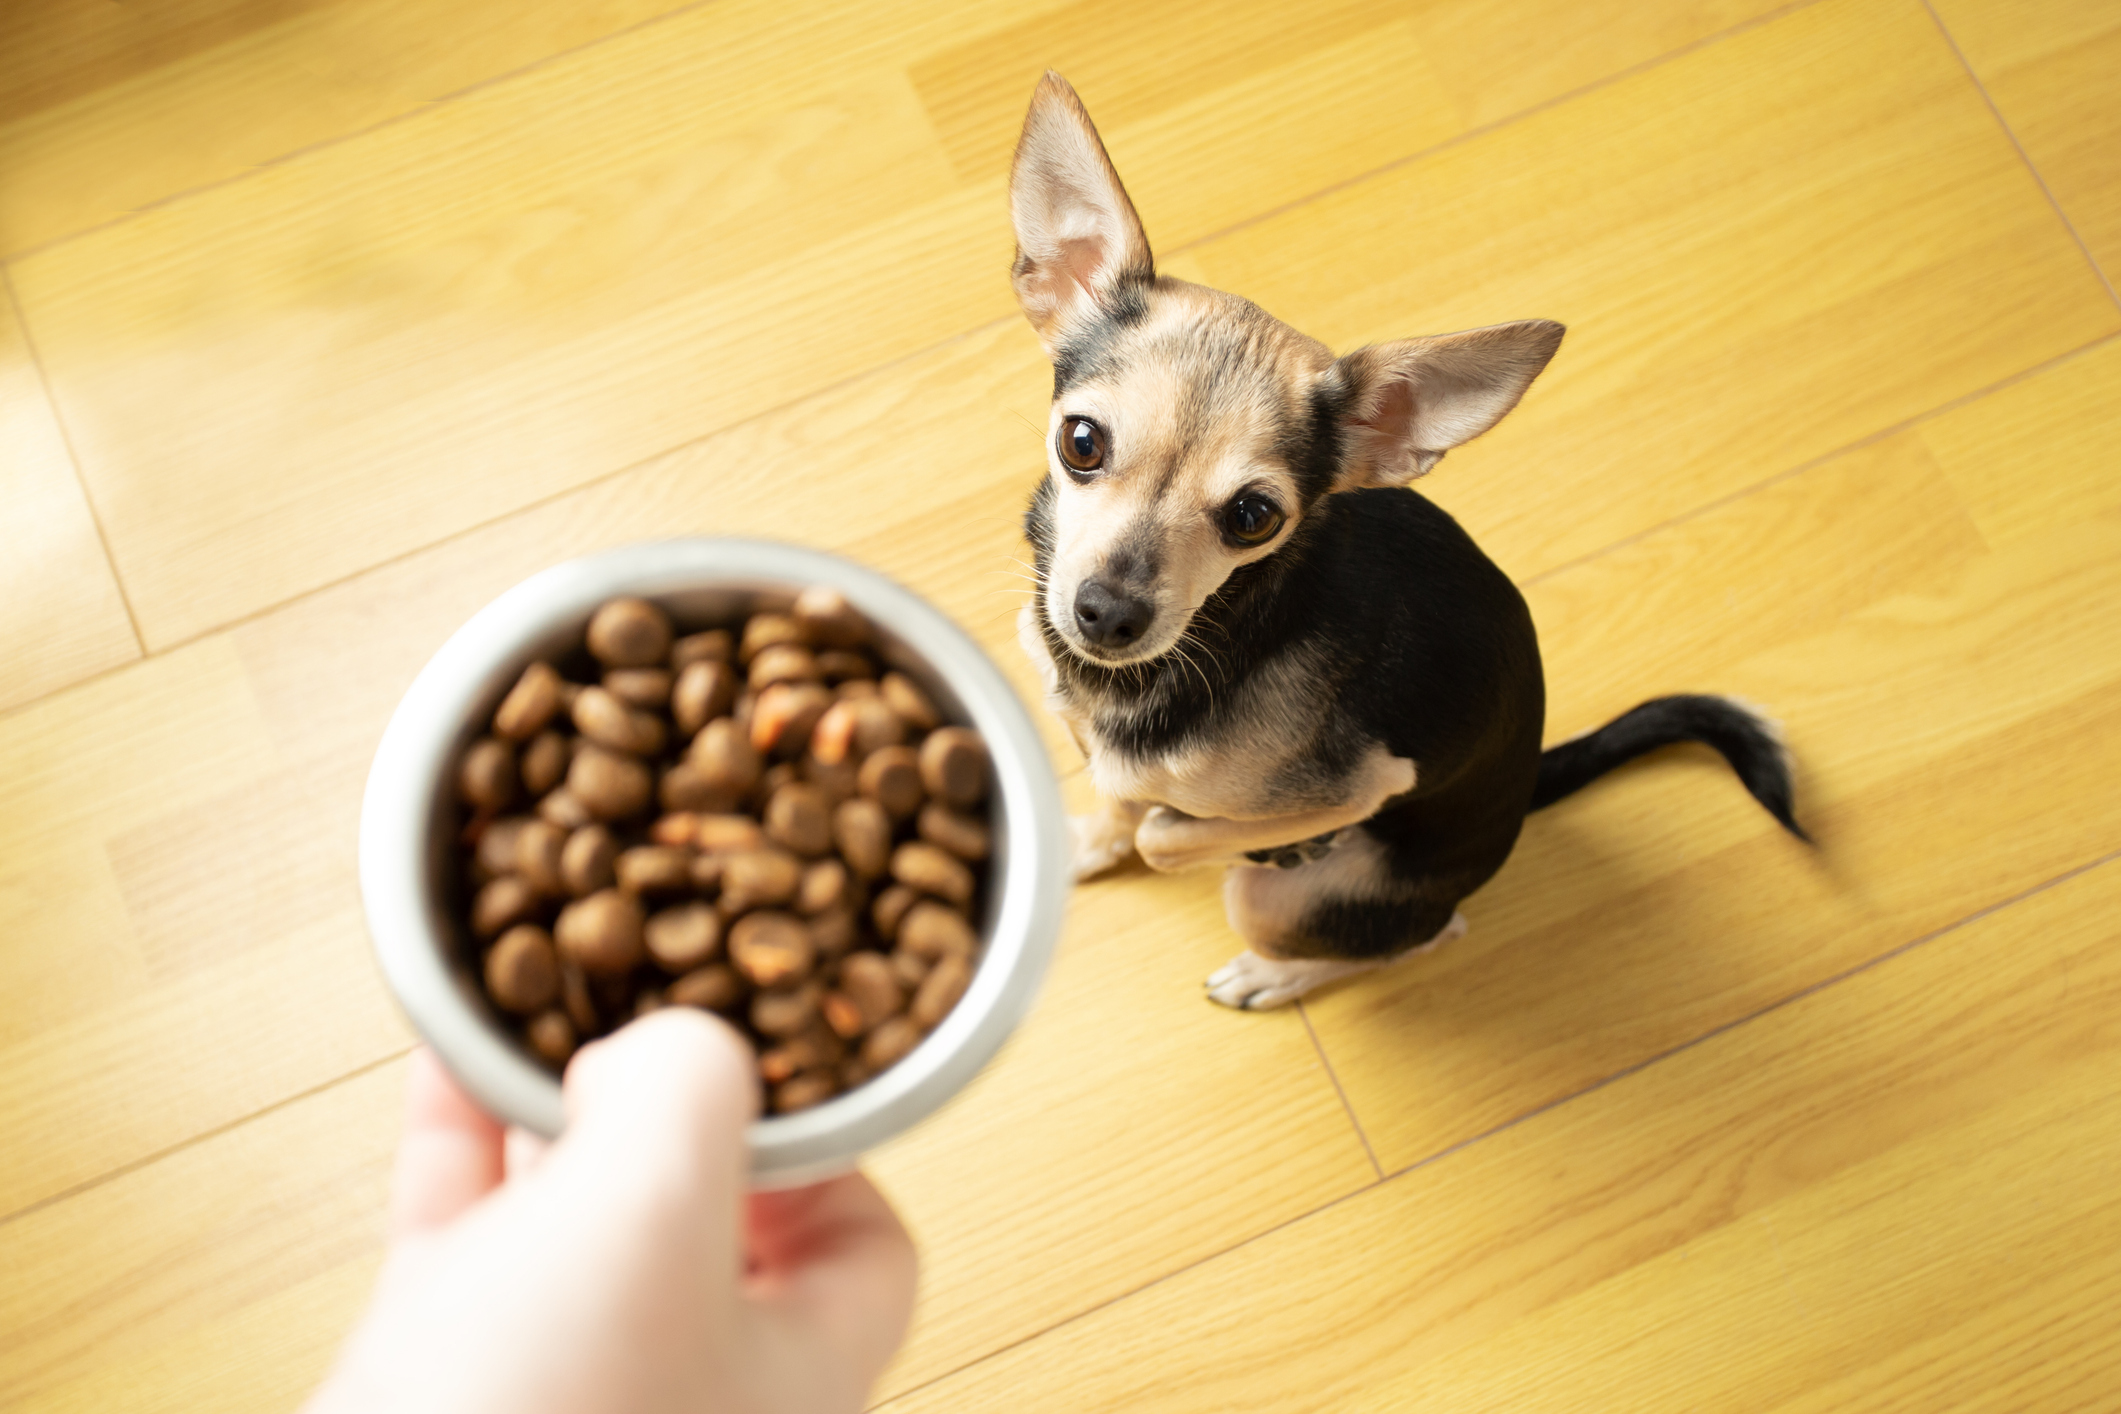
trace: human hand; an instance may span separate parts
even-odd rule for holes
[[[625,1414],[683,1410],[735,1414],[821,1414],[859,1409],[872,1382],[904,1337],[915,1289],[915,1251],[894,1213],[865,1178],[854,1174],[804,1190],[748,1195],[744,1129],[757,1103],[749,1053],[732,1031],[702,1013],[671,1007],[579,1052],[565,1073],[566,1133],[535,1159],[504,1174],[503,1130],[466,1098],[428,1051],[416,1051],[393,1186],[391,1249],[368,1310],[306,1414],[400,1411]]]

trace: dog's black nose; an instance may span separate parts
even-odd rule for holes
[[[1085,639],[1094,646],[1105,648],[1123,648],[1140,637],[1153,618],[1153,607],[1141,599],[1115,593],[1101,581],[1091,578],[1080,585],[1075,599],[1074,610],[1077,624]]]

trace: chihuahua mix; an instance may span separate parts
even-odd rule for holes
[[[1795,834],[1788,766],[1776,728],[1735,701],[1702,695],[1652,699],[1588,735],[1541,752],[1545,690],[1534,628],[1522,596],[1449,515],[1407,487],[1448,451],[1498,423],[1558,350],[1563,326],[1536,320],[1376,345],[1340,356],[1238,297],[1157,275],[1143,228],[1073,88],[1049,71],[1035,92],[1012,166],[1013,287],[1055,370],[1048,467],[1025,516],[1038,579],[1019,628],[1055,709],[1085,754],[1101,803],[1073,825],[1078,878],[1139,858],[1156,871],[1226,865],[1225,909],[1248,949],[1207,979],[1213,1001],[1250,1010],[1286,1005],[1318,985],[1426,950],[1466,930],[1457,905],[1501,868],[1527,815],[1653,748],[1691,740],[1718,749],[1758,801]]]

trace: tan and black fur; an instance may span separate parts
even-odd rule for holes
[[[1319,983],[1392,960],[1464,931],[1457,904],[1501,867],[1528,813],[1638,753],[1678,740],[1705,740],[1726,754],[1754,794],[1793,830],[1786,765],[1770,725],[1720,697],[1657,698],[1591,736],[1542,753],[1543,683],[1535,634],[1521,595],[1445,513],[1405,487],[1446,453],[1504,417],[1560,346],[1562,326],[1541,320],[1372,346],[1341,357],[1240,298],[1156,274],[1147,237],[1087,115],[1066,82],[1049,73],[1036,90],[1011,175],[1017,297],[1055,366],[1048,467],[1025,518],[1039,581],[1020,628],[1050,697],[1085,752],[1102,805],[1076,824],[1078,874],[1094,874],[1136,855],[1155,870],[1225,865],[1228,918],[1249,949],[1208,980],[1215,1001],[1255,1008],[1284,1004]]]

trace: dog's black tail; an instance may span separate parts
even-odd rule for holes
[[[1547,749],[1542,756],[1531,808],[1537,810],[1558,801],[1620,765],[1662,746],[1691,741],[1709,745],[1725,757],[1753,797],[1793,834],[1809,843],[1809,837],[1794,819],[1792,787],[1787,756],[1777,730],[1765,718],[1727,698],[1702,695],[1676,695],[1646,701],[1597,730]]]

